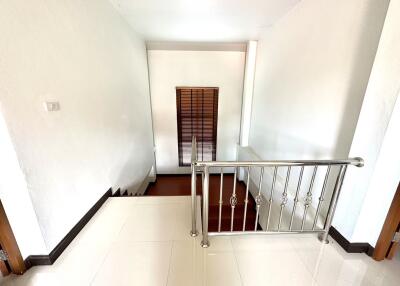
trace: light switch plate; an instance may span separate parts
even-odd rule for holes
[[[54,111],[58,111],[60,110],[60,106],[59,102],[45,102],[45,107],[46,111],[50,112]]]

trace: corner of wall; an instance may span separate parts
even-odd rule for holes
[[[6,123],[1,113],[1,105],[0,108],[0,172],[2,176],[0,183],[0,197],[11,225],[23,258],[25,258],[33,253],[40,254],[47,252],[45,243],[31,199],[25,177],[19,163],[12,141],[12,139],[7,129]]]

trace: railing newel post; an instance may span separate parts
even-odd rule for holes
[[[207,248],[210,244],[208,238],[208,222],[209,202],[209,167],[205,165],[204,170],[203,191],[203,222],[202,220],[203,225],[203,229],[201,245],[203,248]]]
[[[330,228],[332,224],[333,218],[337,204],[341,189],[346,172],[347,168],[347,165],[341,165],[340,170],[337,178],[332,196],[329,207],[326,219],[324,226],[324,231],[319,237],[320,241],[327,244],[329,243],[328,237]]]
[[[196,157],[197,152],[196,147],[196,138],[194,135],[192,138],[192,152],[191,173],[192,171],[191,178],[191,200],[192,220],[192,228],[190,232],[191,237],[196,237],[198,234],[196,222],[197,214],[197,203],[196,194],[197,196],[196,187],[196,181],[197,177],[196,168],[197,155]]]

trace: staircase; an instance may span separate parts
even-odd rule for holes
[[[133,196],[132,194],[128,194],[128,191],[127,190],[123,191],[122,192],[120,188],[118,188],[116,192],[111,196],[114,197],[124,197]]]

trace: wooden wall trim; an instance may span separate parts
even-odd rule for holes
[[[8,268],[5,262],[0,260],[0,272],[3,276],[7,276],[10,273]]]
[[[391,245],[393,237],[395,233],[400,222],[400,184],[399,184],[390,207],[379,237],[377,242],[375,251],[373,257],[375,260],[380,261],[384,259]]]
[[[112,189],[110,188],[93,206],[81,219],[67,234],[52,251],[51,251],[49,255],[31,255],[26,258],[25,263],[27,268],[38,265],[52,265],[62,253],[78,234],[94,215],[100,208],[108,198],[112,196]]]
[[[1,248],[8,253],[8,258],[7,262],[9,266],[12,273],[17,274],[23,274],[26,270],[26,268],[17,243],[10,224],[7,217],[1,201],[0,202],[0,238]]]

